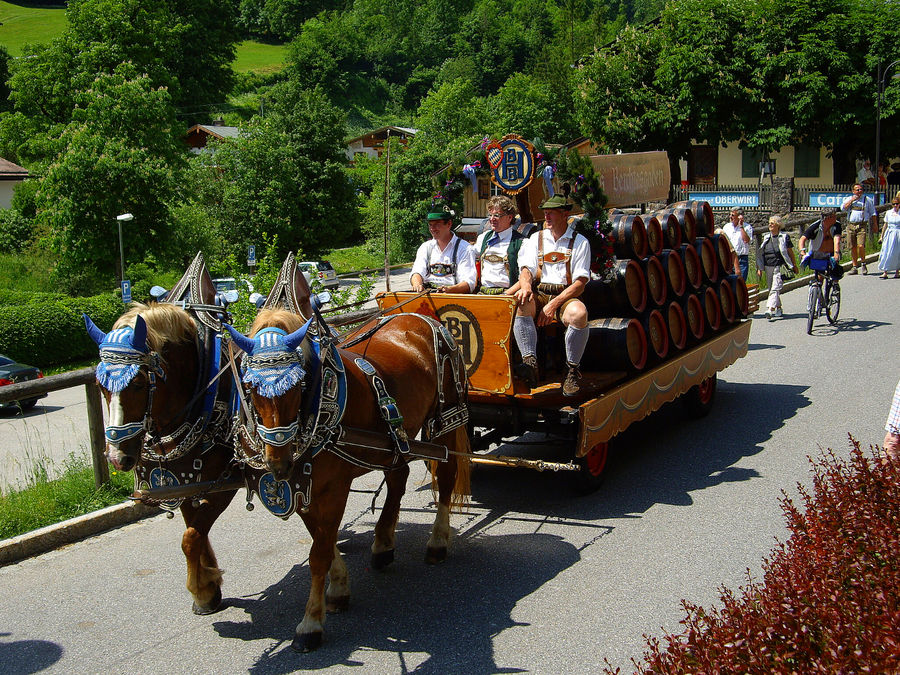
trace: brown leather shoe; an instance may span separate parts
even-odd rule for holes
[[[538,364],[534,355],[524,357],[522,363],[516,364],[513,369],[515,376],[524,381],[532,389],[537,386],[539,378]]]
[[[577,395],[580,390],[580,385],[581,375],[579,367],[569,364],[569,369],[565,380],[562,387],[563,395],[569,397]]]

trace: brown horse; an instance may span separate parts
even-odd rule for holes
[[[250,385],[252,406],[258,418],[258,450],[275,481],[296,475],[297,464],[308,463],[311,468],[311,486],[299,512],[313,539],[310,555],[311,589],[303,620],[297,627],[293,648],[308,652],[322,643],[325,612],[343,609],[350,599],[347,572],[335,542],[353,479],[371,470],[385,471],[388,488],[387,500],[376,527],[372,551],[372,567],[381,568],[393,559],[395,529],[409,471],[408,462],[416,457],[449,458],[434,463],[438,497],[437,515],[427,547],[426,561],[437,562],[445,559],[450,535],[449,514],[453,495],[467,494],[469,474],[465,368],[456,345],[439,323],[417,314],[403,314],[368,323],[339,349],[329,346],[330,339],[309,339],[305,334],[311,323],[285,310],[263,310],[254,321],[249,339],[228,326],[237,345],[243,349],[243,381]],[[411,440],[421,431],[428,442]],[[319,335],[328,335],[325,326],[318,324]],[[325,574],[331,578],[325,593]]]
[[[108,459],[118,470],[135,470],[136,488],[222,483],[230,476],[234,451],[229,438],[232,420],[226,401],[230,399],[231,378],[224,378],[221,385],[209,382],[216,373],[211,358],[218,347],[207,331],[205,344],[193,316],[175,305],[150,303],[134,306],[118,319],[109,333],[105,335],[85,316],[88,332],[100,347],[101,361],[97,368],[97,378],[108,406],[109,423],[106,429]],[[222,575],[208,537],[211,526],[232,500],[236,490],[214,491],[198,489],[195,498],[163,503],[170,510],[179,505],[186,528],[181,542],[187,565],[187,588],[193,596],[193,611],[198,614],[209,614],[220,608]]]

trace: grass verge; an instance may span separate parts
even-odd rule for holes
[[[0,495],[0,540],[19,535],[81,515],[124,502],[133,490],[133,474],[111,471],[110,482],[99,488],[95,487],[93,469],[83,460],[76,460],[70,457],[61,476],[54,480],[47,480],[46,469],[38,468],[24,489]]]

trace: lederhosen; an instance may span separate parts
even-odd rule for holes
[[[553,297],[558,295],[572,283],[571,266],[572,251],[577,233],[573,232],[568,247],[565,252],[553,251],[545,255],[543,251],[543,230],[538,235],[537,268],[536,275],[533,283],[538,313]],[[553,284],[541,282],[543,262],[558,263],[563,261],[566,265],[566,284]],[[562,322],[561,315],[567,303],[563,303],[556,312],[556,319]]]
[[[492,263],[504,263],[509,279],[509,287],[513,286],[518,280],[519,275],[518,256],[522,243],[527,237],[513,228],[511,238],[507,248],[507,253],[504,257],[497,254],[484,255],[492,237],[484,236],[479,256],[481,263],[479,270],[479,293],[489,295],[498,295],[503,293],[506,289],[502,287],[487,287],[480,286],[481,280],[481,272],[485,260]]]
[[[457,283],[456,273],[457,269],[458,250],[461,242],[461,238],[457,238],[453,251],[451,263],[430,263],[432,253],[436,247],[437,242],[435,242],[428,254],[428,262],[427,267],[429,275],[440,276],[453,276],[453,283],[445,286],[432,284],[431,282],[426,282],[422,285],[427,289],[442,290],[447,286],[454,285]]]

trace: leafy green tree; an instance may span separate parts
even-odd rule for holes
[[[579,135],[573,112],[571,84],[565,81],[552,84],[531,75],[516,73],[507,80],[495,96],[489,98],[486,104],[487,110],[486,117],[488,130],[492,136],[498,138],[508,133],[517,133],[528,139],[539,138],[552,143],[566,143]]]
[[[431,91],[419,108],[415,123],[420,138],[427,138],[433,143],[447,144],[454,139],[474,135],[483,131],[483,112],[484,101],[478,97],[471,81],[467,79],[458,79],[443,84],[435,90]]]
[[[212,151],[195,158],[202,181],[198,186],[203,203],[222,228],[236,255],[242,255],[248,244],[258,244],[263,231],[278,237],[280,256],[291,250],[313,255],[344,242],[357,230],[359,216],[356,195],[344,169],[346,162],[343,146],[344,117],[319,90],[310,91],[293,81],[275,86],[267,99],[265,117],[255,116],[236,139],[214,144]]]
[[[48,164],[45,175],[35,196],[38,222],[48,229],[53,247],[61,254],[56,277],[73,290],[86,291],[111,280],[118,265],[118,238],[116,216],[129,211],[135,217],[124,238],[126,259],[137,260],[163,249],[167,232],[168,206],[178,187],[177,172],[183,154],[170,97],[164,88],[155,87],[148,76],[136,74],[136,66],[125,63],[112,74],[98,75],[90,87],[76,94],[72,120],[64,127],[60,141],[64,150]]]

